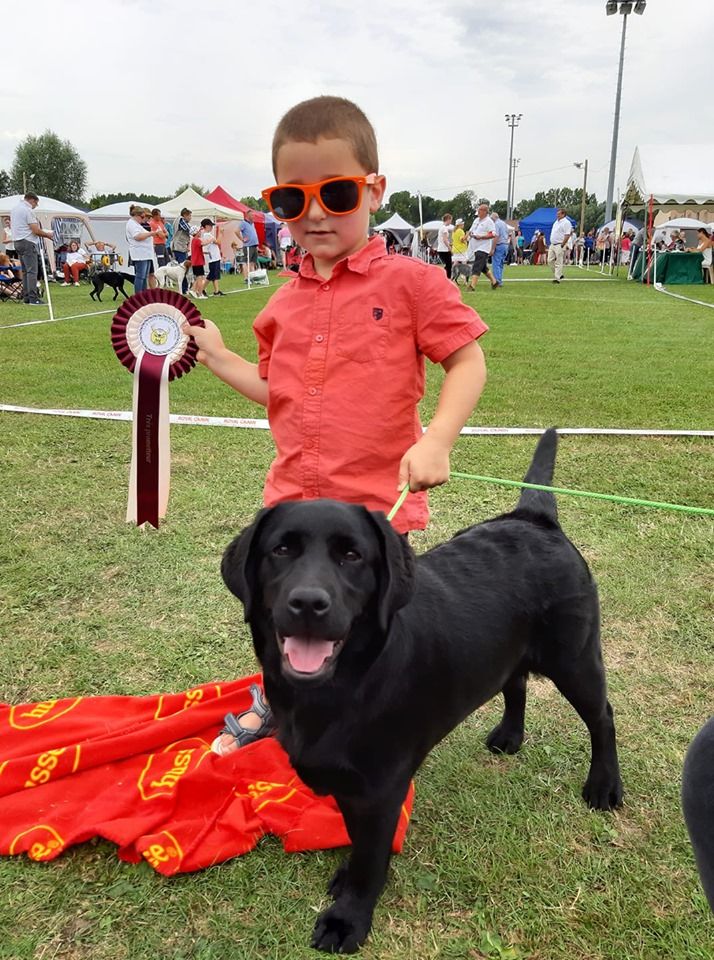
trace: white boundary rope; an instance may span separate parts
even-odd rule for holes
[[[714,303],[710,303],[692,298],[679,294],[674,293],[668,290],[660,283],[654,283],[654,288],[656,292],[665,294],[671,297],[688,302],[714,309]]]
[[[668,436],[714,437],[714,430],[687,430],[644,428],[631,429],[626,428],[557,427],[558,433],[564,435],[643,436]],[[44,409],[4,404],[0,404],[0,412],[18,413],[120,421],[132,421],[132,411],[117,411],[78,409]],[[170,414],[170,423],[177,424],[199,426],[224,427],[269,430],[268,419],[228,417],[215,417],[180,414]],[[493,426],[467,427],[461,429],[461,435],[486,436],[501,436],[540,435],[546,428],[534,427],[499,427]]]
[[[53,317],[49,319],[32,320],[10,324],[0,324],[0,330],[36,325],[75,319],[93,317],[108,314],[115,313],[118,307],[107,310],[102,310],[89,313],[85,313],[63,317]],[[265,289],[266,285],[262,284],[255,284],[242,288],[225,292],[226,296]]]

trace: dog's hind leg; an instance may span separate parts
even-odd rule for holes
[[[507,681],[502,690],[505,703],[504,713],[500,723],[487,735],[486,744],[491,752],[498,753],[515,754],[523,743],[526,697],[527,675],[519,668]]]
[[[623,790],[618,761],[613,710],[607,698],[607,690],[604,669],[600,653],[599,638],[595,637],[578,658],[574,661],[566,654],[548,663],[546,674],[575,709],[587,726],[591,742],[591,765],[582,793],[584,799],[591,808],[607,810],[621,806]]]

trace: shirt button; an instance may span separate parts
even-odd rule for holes
[[[330,285],[329,284],[325,284],[322,286],[322,290],[325,291],[329,291],[330,287]]]
[[[319,334],[315,336],[315,341],[319,343],[323,342],[324,338],[324,336]]]
[[[317,388],[313,387],[309,388],[308,392],[311,396],[315,396],[318,392]]]

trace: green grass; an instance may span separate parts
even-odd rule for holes
[[[498,700],[481,709],[432,753],[417,777],[414,815],[403,856],[396,857],[364,955],[367,960],[509,957],[543,960],[706,960],[713,954],[714,926],[698,883],[677,797],[685,746],[711,711],[714,665],[711,619],[713,526],[711,519],[564,497],[558,500],[563,527],[590,562],[601,591],[604,645],[627,799],[616,815],[592,814],[579,800],[588,754],[586,729],[547,681],[531,680],[526,743],[517,758],[494,758],[483,747],[483,737],[501,711]],[[0,699],[14,702],[78,694],[148,694],[254,671],[254,659],[239,607],[222,585],[218,568],[223,548],[257,510],[273,445],[265,431],[180,426],[172,428],[172,490],[168,517],[159,532],[143,533],[124,524],[130,424],[2,413],[2,591]],[[707,429],[712,428],[712,311],[621,281],[577,282],[584,274],[572,269],[565,284],[515,283],[466,295],[492,329],[484,341],[490,380],[472,424]],[[166,880],[147,868],[122,865],[108,842],[89,843],[46,865],[20,858],[0,860],[0,959],[151,960],[158,958],[307,958],[309,934],[339,852],[286,856],[275,839],[265,839],[255,852],[202,873]],[[37,407],[130,409],[132,380],[110,351],[109,314],[0,331],[0,402]],[[711,441],[699,438],[563,437],[555,476],[557,485],[712,507]],[[516,492],[460,479],[432,493],[432,526],[412,539],[417,551],[514,504]],[[462,437],[454,448],[452,467],[463,472],[521,479],[534,445],[534,437]],[[171,412],[240,416],[265,415],[200,368],[171,386]],[[254,358],[251,322],[273,287],[201,303],[233,347]],[[92,311],[86,286],[52,290],[58,316]],[[2,304],[0,326],[43,316],[30,308]],[[430,371],[424,418],[433,411],[441,376],[438,367]],[[710,287],[675,288],[677,292],[714,302]],[[526,268],[507,272],[507,278],[548,275]],[[162,613],[140,624],[136,612],[158,608]],[[438,690],[425,709],[439,709]]]

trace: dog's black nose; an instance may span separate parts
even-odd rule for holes
[[[328,592],[320,588],[294,588],[288,596],[288,607],[291,613],[298,615],[313,615],[317,617],[323,617],[330,610],[331,602]]]

